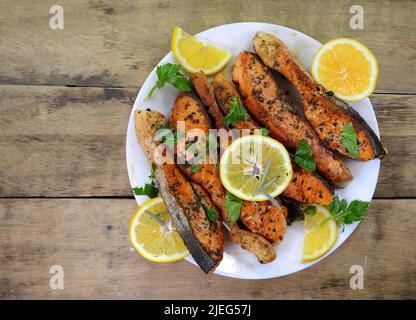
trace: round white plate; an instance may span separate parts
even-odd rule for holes
[[[235,278],[252,279],[263,279],[284,276],[306,268],[316,263],[336,250],[351,234],[357,226],[357,223],[345,227],[331,251],[324,257],[316,261],[308,263],[301,263],[303,240],[303,222],[296,222],[289,227],[283,241],[275,247],[277,254],[277,259],[271,263],[262,265],[257,260],[254,255],[242,249],[227,238],[224,250],[224,258],[216,270],[216,274]],[[237,23],[216,27],[197,34],[197,38],[231,51],[233,55],[233,59],[224,70],[225,74],[229,75],[235,59],[242,50],[253,51],[252,40],[256,32],[261,31],[272,33],[285,42],[309,70],[314,55],[321,44],[312,38],[298,31],[277,25],[251,22],[252,23]],[[170,112],[173,103],[178,91],[169,85],[155,92],[151,101],[144,101],[147,94],[157,79],[155,68],[150,74],[144,83],[135,101],[129,121],[126,140],[126,155],[129,178],[132,187],[142,186],[147,182],[150,171],[150,166],[135,138],[133,115],[135,110],[150,108],[167,116]],[[352,172],[354,178],[347,188],[336,190],[340,197],[350,201],[354,199],[371,200],[375,189],[379,173],[380,161],[375,160],[365,163],[346,159],[346,163]],[[369,98],[352,105],[369,124],[378,135],[378,125],[372,105]],[[158,64],[164,64],[169,62],[176,63],[170,51]],[[149,198],[143,196],[135,196],[138,206]],[[195,264],[191,257],[187,260]]]

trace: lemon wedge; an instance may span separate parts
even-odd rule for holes
[[[375,89],[378,76],[378,64],[376,58],[368,48],[360,42],[354,39],[348,38],[338,38],[325,43],[318,51],[313,59],[311,71],[313,78],[335,94],[335,96],[343,100],[350,101],[359,101],[371,95]]]
[[[182,259],[189,255],[189,253],[180,236],[173,224],[164,202],[162,198],[158,197],[146,202],[137,210],[131,219],[130,224],[130,240],[135,249],[145,258],[154,262],[170,262]]]
[[[323,256],[333,247],[337,240],[338,236],[338,228],[336,222],[331,219],[322,225],[322,221],[331,216],[328,209],[319,205],[313,205],[316,209],[315,214],[305,214],[304,227],[304,241],[302,262],[311,262]]]
[[[171,46],[173,54],[178,63],[187,71],[191,73],[202,71],[207,75],[211,75],[220,71],[230,60],[232,56],[230,52],[222,50],[211,45],[206,44],[200,41],[188,34],[179,27],[175,26],[173,33]]]
[[[265,201],[275,197],[284,191],[292,179],[293,172],[289,154],[284,146],[279,142],[267,136],[253,135],[248,135],[237,139],[225,149],[220,161],[220,178],[225,188],[231,193],[241,199],[249,201]],[[261,192],[260,187],[262,187],[265,192]]]

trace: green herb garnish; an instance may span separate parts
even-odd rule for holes
[[[229,126],[239,122],[240,121],[246,119],[248,116],[248,114],[244,107],[239,104],[236,96],[235,95],[232,99],[227,115],[224,118],[224,125]]]
[[[312,215],[312,216],[316,214],[317,210],[315,206],[310,205],[308,206],[303,210],[304,214],[311,215]]]
[[[342,134],[341,132],[340,140],[342,144],[347,150],[350,155],[355,158],[357,158],[359,154],[358,142],[358,138],[356,133],[351,122],[349,122],[343,129]]]
[[[229,219],[232,221],[236,222],[240,217],[240,212],[243,204],[243,200],[235,196],[227,191],[226,196],[226,200],[225,204]]]
[[[338,223],[344,225],[352,224],[354,222],[362,220],[368,213],[369,202],[364,201],[360,200],[355,200],[351,201],[349,205],[345,199],[340,200],[337,194],[333,199],[331,203],[327,208],[329,209],[331,216],[323,220],[320,225],[322,225],[333,219]]]
[[[311,171],[315,171],[316,169],[316,164],[311,151],[311,148],[308,142],[304,139],[302,139],[299,143],[296,150],[295,157],[295,163],[300,167],[305,169],[306,170]]]
[[[156,187],[155,172],[155,166],[153,163],[151,166],[149,178],[149,183],[145,183],[144,187],[136,187],[132,188],[133,193],[136,195],[145,195],[149,197],[150,198],[154,198],[158,195],[159,191],[160,190]]]
[[[267,136],[269,135],[271,131],[265,128],[261,128],[260,131],[261,129],[261,135],[263,136]]]
[[[196,173],[200,171],[201,170],[201,166],[198,164],[192,164],[191,167],[191,171],[192,173]]]
[[[214,222],[218,220],[218,215],[215,209],[213,208],[209,208],[207,212],[207,216],[209,220],[214,221]]]
[[[145,195],[149,197],[150,198],[154,198],[158,195],[159,191],[153,184],[149,183],[145,183],[144,187],[136,187],[132,188],[133,193],[136,195]]]
[[[152,95],[156,89],[160,89],[167,83],[169,83],[179,90],[187,92],[191,90],[191,84],[189,80],[182,74],[179,71],[181,66],[177,64],[166,63],[168,64],[161,65],[157,67],[156,72],[158,79],[155,84],[151,89],[148,94],[146,99],[149,100],[151,99]]]

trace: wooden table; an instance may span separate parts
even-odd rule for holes
[[[57,1],[1,0],[0,8],[0,298],[180,298],[189,299],[242,298],[247,299],[310,298],[416,298],[416,190],[415,186],[416,156],[416,35],[416,1],[359,1],[364,10],[364,30],[351,30],[349,8],[358,1],[226,1],[100,1],[61,0]],[[258,281],[245,281],[204,274],[186,261],[167,264],[150,263],[132,250],[128,237],[129,219],[136,208],[127,177],[125,158],[125,139],[127,122],[135,96],[149,72],[170,49],[172,27],[177,24],[193,34],[211,27],[239,21],[260,21],[278,24],[299,30],[323,42],[335,37],[354,37],[367,44],[379,59],[380,73],[376,94],[372,97],[383,141],[390,153],[383,162],[375,197],[368,216],[343,246],[325,260],[306,270],[282,278]],[[350,267],[356,264],[364,266],[364,290],[350,290]],[[64,30],[51,30],[49,8],[56,3],[64,8]],[[64,269],[64,290],[52,290],[49,285],[51,265],[61,265]]]

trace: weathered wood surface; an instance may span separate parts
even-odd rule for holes
[[[49,26],[51,2],[2,0],[0,4],[1,23],[0,34],[0,83],[29,84],[136,87],[142,83],[150,71],[164,55],[170,51],[170,40],[173,27],[176,23],[193,34],[221,24],[245,21],[259,21],[283,25],[298,30],[323,42],[335,37],[354,37],[365,43],[377,56],[380,68],[380,76],[377,92],[416,93],[416,68],[414,62],[416,57],[416,21],[414,17],[416,2],[391,0],[376,1],[363,0],[358,3],[364,8],[364,30],[352,30],[348,24],[352,15],[348,12],[355,1],[298,0],[284,1],[242,1],[238,0],[194,1],[155,1],[151,0],[105,1],[62,0],[58,3],[64,8],[64,30],[52,30]]]
[[[0,86],[0,130],[2,137],[0,141],[0,197],[39,197],[118,196],[132,196],[127,177],[125,157],[125,138],[128,119],[138,89],[82,88],[73,88],[42,86],[9,86]],[[415,160],[416,154],[416,97],[409,95],[389,95],[383,94],[372,97],[377,115],[383,142],[390,152],[387,158],[382,162],[381,173],[375,197],[416,197],[414,185],[416,166]]]
[[[372,203],[369,215],[341,248],[315,266],[293,275],[275,279],[255,281],[247,281],[227,278],[215,275],[205,275],[196,267],[185,261],[167,264],[155,264],[144,259],[132,250],[128,238],[129,219],[136,207],[133,199],[1,199],[0,204],[0,246],[0,298],[135,298],[158,299],[173,298],[196,299],[249,299],[332,298],[336,299],[359,298],[416,298],[416,256],[414,227],[416,223],[416,200],[377,200]],[[52,265],[61,265],[64,270],[64,290],[51,290],[49,286],[49,270]],[[350,290],[351,265],[361,265],[364,269],[364,290]]]

